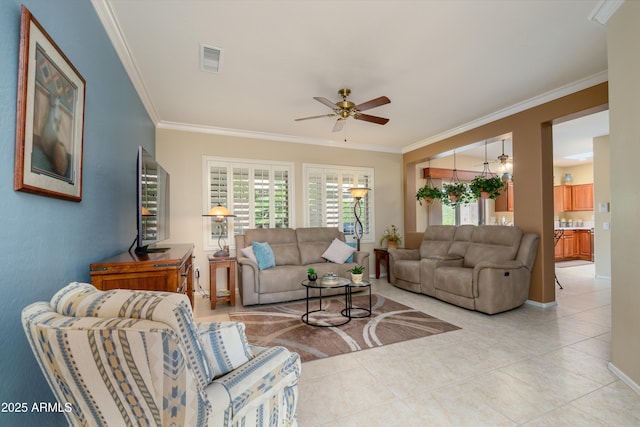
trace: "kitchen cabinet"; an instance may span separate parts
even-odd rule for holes
[[[588,184],[572,185],[564,185],[554,186],[554,212],[585,211],[592,211],[594,206],[593,195],[593,183]]]
[[[495,199],[495,212],[513,212],[514,203],[513,202],[513,182],[508,182],[506,186],[502,191],[500,195]]]
[[[554,252],[555,261],[578,260],[578,259],[582,260],[593,261],[593,238],[591,230],[566,230],[565,228],[563,236],[559,242],[555,245]]]
[[[572,210],[572,195],[571,186],[563,185],[554,186],[554,212],[563,212]]]
[[[592,255],[593,253],[593,239],[591,230],[576,230],[575,233],[576,238],[577,248],[576,258],[583,260],[593,261]]]
[[[593,184],[584,184],[580,185],[575,185],[571,186],[572,210],[575,211],[592,211],[594,208]]]

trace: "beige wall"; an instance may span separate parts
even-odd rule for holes
[[[379,246],[378,241],[384,229],[392,224],[399,226],[403,232],[401,155],[334,147],[253,139],[162,129],[158,129],[156,137],[156,158],[171,175],[171,240],[167,243],[195,243],[195,266],[199,267],[201,272],[200,285],[208,291],[209,285],[207,256],[211,253],[203,250],[203,214],[208,208],[203,206],[202,185],[202,156],[211,156],[286,162],[293,162],[295,166],[294,196],[295,226],[302,228],[304,208],[302,177],[302,163],[310,163],[366,167],[374,167],[375,235],[374,243],[361,243],[362,250],[371,251],[369,271],[373,271],[373,248]]]
[[[611,223],[610,200],[611,202],[610,173],[610,155],[609,136],[603,136],[593,139],[594,155],[594,242],[595,273],[597,277],[610,279],[611,275],[611,232],[610,227]],[[600,209],[600,205],[603,205],[604,209]]]
[[[640,335],[638,327],[640,323],[640,287],[638,281],[638,271],[640,224],[640,194],[638,187],[640,172],[637,167],[637,161],[640,156],[640,128],[637,121],[640,116],[640,52],[637,47],[640,36],[640,2],[626,0],[607,24],[607,40],[610,87],[610,138],[611,170],[611,212],[612,324],[612,366],[624,377],[634,382],[637,392],[640,381]]]

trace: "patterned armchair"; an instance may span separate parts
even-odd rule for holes
[[[131,290],[100,291],[88,284],[74,282],[56,293],[50,303],[38,302],[27,306],[22,313],[22,322],[30,345],[59,403],[73,409],[65,414],[71,425],[227,426],[297,426],[295,414],[298,396],[298,380],[301,369],[299,356],[282,347],[261,348],[249,345],[244,334],[244,324],[232,322],[196,323],[187,297],[181,294]]]

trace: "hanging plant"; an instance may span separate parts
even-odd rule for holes
[[[468,185],[464,183],[457,181],[449,183],[443,185],[443,191],[449,197],[443,197],[442,202],[448,205],[453,206],[461,204],[465,204],[472,203],[476,198],[474,194],[470,191]]]
[[[470,190],[476,198],[488,199],[486,198],[495,199],[500,195],[502,189],[505,185],[502,179],[491,172],[489,166],[487,155],[487,141],[485,141],[485,156],[483,172],[472,180],[470,184]]]
[[[500,177],[496,176],[478,175],[470,182],[470,189],[476,198],[485,198],[496,199],[501,193],[506,183]]]
[[[432,204],[436,200],[440,200],[443,198],[443,194],[442,189],[433,186],[428,183],[428,184],[422,187],[417,191],[416,196],[417,201],[422,205],[424,200],[428,204]]]

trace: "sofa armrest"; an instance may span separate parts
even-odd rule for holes
[[[401,260],[419,260],[420,258],[418,249],[388,249],[390,263],[394,261]]]
[[[369,261],[370,253],[365,251],[356,251],[358,252],[354,252],[353,261],[353,262],[357,264],[365,267],[365,271],[363,273],[363,277],[367,278],[368,276],[369,278]]]
[[[475,299],[475,309],[488,314],[493,314],[512,309],[523,304],[528,297],[531,277],[531,272],[524,263],[518,260],[499,262],[486,261],[480,262],[474,267],[473,274],[472,292]]]
[[[207,393],[214,395],[228,394],[230,404],[225,413],[225,418],[233,423],[252,413],[262,413],[267,417],[270,413],[276,425],[289,425],[295,417],[298,398],[298,382],[301,371],[301,363],[299,355],[279,346],[256,350],[256,356],[250,361],[226,375],[213,381],[207,389]],[[261,412],[255,409],[262,407]]]

